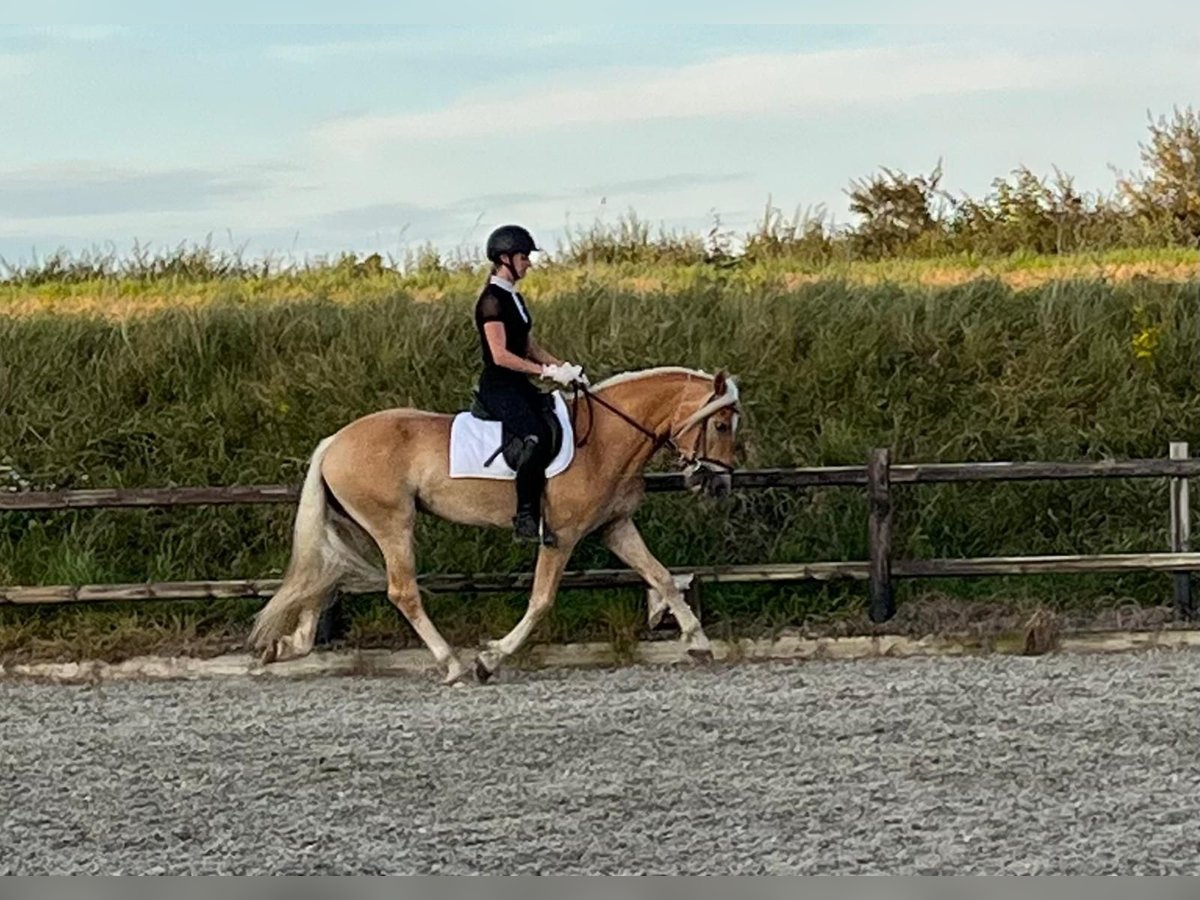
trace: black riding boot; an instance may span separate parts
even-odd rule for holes
[[[540,543],[545,546],[557,546],[556,535],[542,522],[540,507],[545,482],[544,465],[536,458],[525,463],[517,472],[516,484],[517,492],[517,515],[513,518],[514,538],[523,542]]]

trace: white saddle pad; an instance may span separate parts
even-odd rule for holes
[[[496,453],[502,442],[502,426],[500,422],[480,420],[467,412],[460,412],[453,418],[450,435],[449,472],[450,478],[484,478],[504,480],[515,479],[516,473],[507,463],[502,453]],[[562,428],[562,446],[546,470],[547,478],[560,474],[572,463],[574,452],[573,432],[567,407],[561,392],[553,392],[553,396],[556,416]],[[495,457],[487,467],[485,463],[494,453]]]

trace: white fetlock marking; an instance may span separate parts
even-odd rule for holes
[[[656,627],[669,607],[669,603],[657,589],[650,586],[647,590],[648,624],[650,628]],[[683,593],[691,588],[695,578],[695,573],[683,573],[672,576],[672,580],[682,600]]]

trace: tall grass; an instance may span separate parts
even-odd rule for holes
[[[871,447],[890,446],[899,461],[1163,457],[1171,439],[1200,444],[1195,283],[1058,281],[1021,291],[989,278],[943,288],[828,280],[786,288],[781,281],[720,272],[690,277],[668,291],[619,290],[613,282],[580,281],[532,303],[540,340],[555,352],[584,363],[593,377],[665,363],[732,370],[742,384],[746,410],[741,442],[743,467],[861,463]],[[261,304],[214,297],[201,306],[165,307],[131,319],[40,313],[0,317],[0,476],[17,489],[297,482],[314,443],[357,415],[398,404],[448,411],[465,408],[478,363],[469,292],[448,293],[440,303],[423,302],[366,278],[377,289],[351,304],[317,293]],[[291,509],[280,506],[206,509],[77,511],[0,515],[0,583],[62,583],[276,576],[286,560]],[[1159,550],[1167,548],[1165,485],[1146,482],[904,487],[899,491],[896,553],[916,557]],[[864,498],[853,489],[742,492],[723,505],[677,496],[651,496],[639,520],[653,550],[670,565],[864,558],[867,553]],[[855,606],[857,588],[728,586],[706,592],[706,615],[731,627],[776,625]],[[421,571],[472,571],[529,567],[531,556],[502,532],[475,530],[427,519],[418,532]],[[1071,603],[1159,602],[1170,585],[1160,577],[1040,579],[1034,587]],[[604,633],[622,601],[586,593],[567,596],[549,627],[560,638]],[[459,634],[498,628],[518,613],[520,598],[438,599],[434,608],[457,617]],[[365,641],[408,634],[383,604],[365,599],[354,605],[354,629]],[[198,607],[188,629],[234,634],[255,606],[232,602]],[[943,585],[954,597],[996,596],[1013,590],[1011,582],[987,580]],[[581,566],[615,563],[598,544],[587,542],[574,562]],[[180,615],[179,608],[149,607],[137,614],[148,629]],[[52,630],[87,613],[42,611],[36,619]],[[24,609],[0,620],[28,627]]]

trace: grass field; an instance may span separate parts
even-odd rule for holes
[[[860,463],[873,446],[890,446],[897,461],[1164,457],[1171,439],[1200,445],[1198,253],[1184,250],[1132,250],[1066,257],[1025,256],[811,264],[788,258],[685,263],[545,264],[527,281],[540,341],[586,367],[593,378],[661,363],[731,369],[742,383],[746,404],[742,462],[745,467]],[[148,277],[86,276],[0,284],[0,480],[11,489],[295,482],[314,443],[355,415],[394,404],[452,411],[465,405],[478,358],[469,310],[482,276],[478,267],[419,262],[400,272],[371,259],[259,275],[210,261]],[[34,584],[277,576],[286,560],[291,508],[78,511],[0,516],[0,582]],[[1165,550],[1166,484],[1132,482],[911,487],[899,497],[896,553],[915,557]],[[670,565],[865,558],[865,503],[855,489],[747,492],[720,506],[672,496],[651,497],[639,519],[651,547]],[[148,651],[211,652],[238,644],[256,602],[226,601],[76,609],[0,609],[0,658],[122,656]],[[1148,616],[1171,595],[1166,576],[1096,576],[905,584],[901,592],[901,629],[1007,627],[1025,611],[1043,604],[1065,615]],[[862,589],[804,584],[793,588],[730,586],[705,591],[705,620],[711,634],[756,633],[798,624],[835,630],[862,627]],[[531,555],[504,535],[426,521],[418,534],[421,571],[478,571],[529,567]],[[539,637],[630,639],[641,618],[639,591],[566,594]],[[454,641],[469,642],[505,629],[524,606],[520,596],[435,597],[431,611]],[[350,604],[351,641],[364,645],[412,643],[408,629],[379,597]],[[605,550],[588,542],[573,563],[575,567],[613,565]]]

